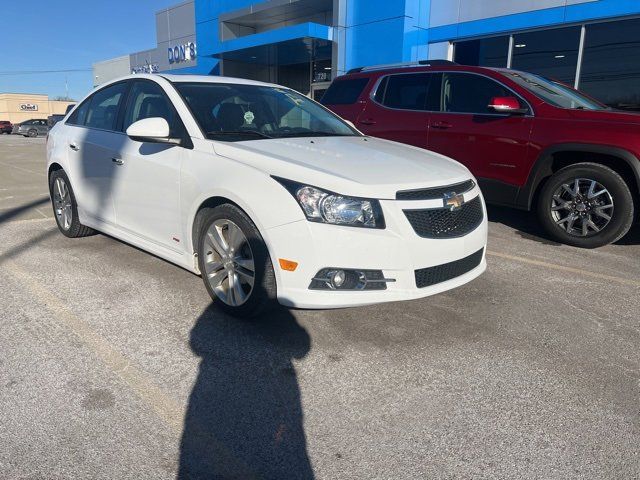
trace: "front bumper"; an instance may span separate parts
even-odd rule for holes
[[[276,273],[279,303],[287,306],[303,308],[339,308],[421,298],[443,292],[464,285],[482,274],[486,268],[485,254],[476,267],[454,278],[423,288],[418,288],[416,281],[416,270],[451,263],[468,257],[486,248],[487,236],[487,220],[486,209],[483,202],[483,221],[475,230],[461,237],[445,239],[430,239],[418,237],[402,210],[421,208],[440,208],[443,200],[415,201],[402,201],[386,200],[381,202],[387,229],[379,230],[337,226],[310,222],[302,220],[267,230],[264,236],[270,251]],[[316,273],[323,268],[382,270],[385,278],[396,279],[383,290],[340,291],[336,290],[310,290],[309,286]],[[281,270],[277,264],[280,258],[297,262],[299,267],[293,272]],[[465,195],[466,202],[480,195],[480,190],[476,187]]]

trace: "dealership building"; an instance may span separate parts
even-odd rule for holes
[[[640,110],[640,0],[272,0],[259,2],[248,0],[192,0],[156,13],[157,36],[155,48],[94,64],[94,80],[96,85],[121,75],[144,72],[188,73],[242,77],[282,84],[319,99],[332,79],[356,67],[411,62],[429,59],[448,59],[463,64],[520,69],[552,77],[575,86],[615,108]]]
[[[74,102],[55,100],[50,100],[47,95],[37,94],[13,93],[0,93],[0,120],[9,121],[14,124],[20,123],[27,120],[34,119],[39,119],[46,120],[49,116],[57,114],[66,114],[67,106],[74,104]]]

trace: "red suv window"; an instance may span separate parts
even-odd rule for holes
[[[322,98],[322,104],[327,105],[345,105],[355,103],[358,98],[367,84],[369,80],[368,78],[357,78],[353,79],[335,80],[331,85]]]
[[[374,97],[377,102],[387,107],[392,108],[408,110],[430,111],[439,109],[439,102],[437,94],[439,74],[423,73],[411,73],[409,74],[396,74],[384,77],[377,89]],[[434,100],[433,96],[433,92],[437,92]]]

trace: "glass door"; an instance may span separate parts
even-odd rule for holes
[[[322,82],[320,83],[313,83],[311,86],[310,98],[318,102],[320,102],[323,96],[329,87],[332,82]]]

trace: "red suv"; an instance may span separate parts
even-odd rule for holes
[[[10,134],[12,133],[13,125],[8,121],[4,121],[0,120],[0,134],[7,133],[5,134]]]
[[[354,124],[366,134],[409,144],[443,154],[465,164],[476,177],[488,202],[527,210],[536,209],[543,225],[554,238],[564,243],[591,249],[618,240],[629,231],[634,219],[634,200],[638,201],[640,181],[640,115],[612,110],[566,85],[532,74],[513,70],[462,66],[443,61],[427,64],[353,70],[335,80],[322,99],[323,104]]]

